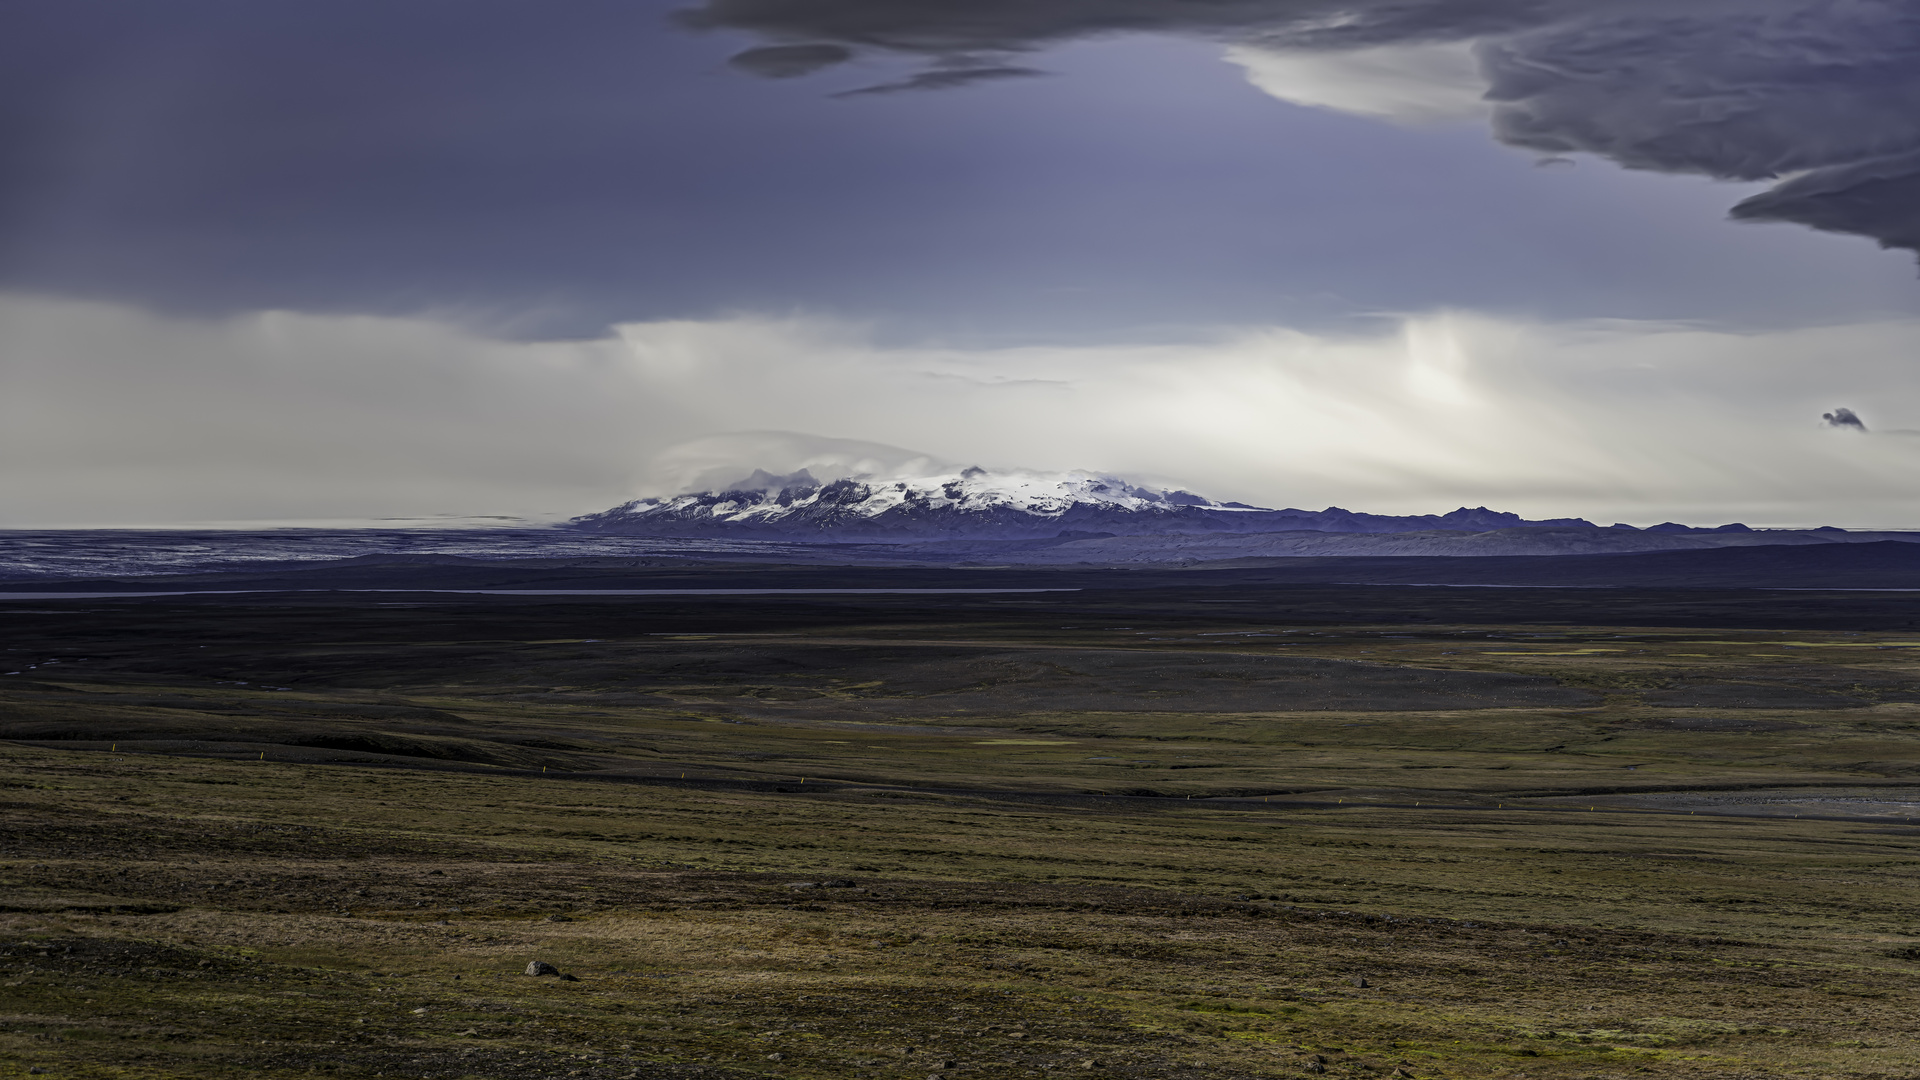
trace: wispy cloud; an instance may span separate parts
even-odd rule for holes
[[[944,68],[919,73],[902,80],[877,84],[841,92],[833,96],[844,98],[916,91],[946,90],[980,83],[1041,76],[1045,73],[1033,68],[1009,65],[995,65],[979,67]]]

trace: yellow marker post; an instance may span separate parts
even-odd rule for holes
[[[260,755],[260,760],[264,760],[265,755],[263,750]]]

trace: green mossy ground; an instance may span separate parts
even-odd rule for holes
[[[1920,975],[1920,833],[1897,809],[1920,764],[1920,639],[1848,633],[1445,626],[1308,629],[1182,619],[1087,633],[1023,621],[854,623],[709,635],[612,626],[593,613],[526,618],[523,635],[454,636],[396,613],[230,613],[207,607],[139,621],[116,611],[16,618],[9,646],[37,666],[1,685],[0,1077],[822,1077],[1896,1077],[1915,1075]],[[1089,675],[1132,668],[1131,708],[1057,708]],[[552,962],[572,979],[521,975],[531,959]]]

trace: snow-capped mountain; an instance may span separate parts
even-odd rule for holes
[[[690,537],[745,536],[820,542],[959,539],[1025,540],[1057,538],[1066,535],[1308,531],[1356,533],[1386,533],[1441,529],[1475,531],[1532,526],[1594,526],[1578,518],[1528,522],[1513,514],[1465,508],[1443,515],[1393,517],[1355,513],[1333,507],[1323,511],[1277,510],[1213,501],[1186,491],[1154,489],[1091,473],[991,472],[975,467],[949,473],[889,481],[860,477],[821,482],[804,469],[781,477],[758,471],[723,490],[635,500],[603,512],[573,519],[574,528],[629,534]]]

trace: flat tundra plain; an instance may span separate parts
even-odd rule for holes
[[[1325,589],[1256,595],[632,600],[396,597],[10,602],[0,625],[0,793],[0,1077],[1173,1077],[1907,1077],[1919,1075],[1920,648],[1902,599],[1795,596],[1678,613],[1673,601],[1374,590],[1342,598]]]

